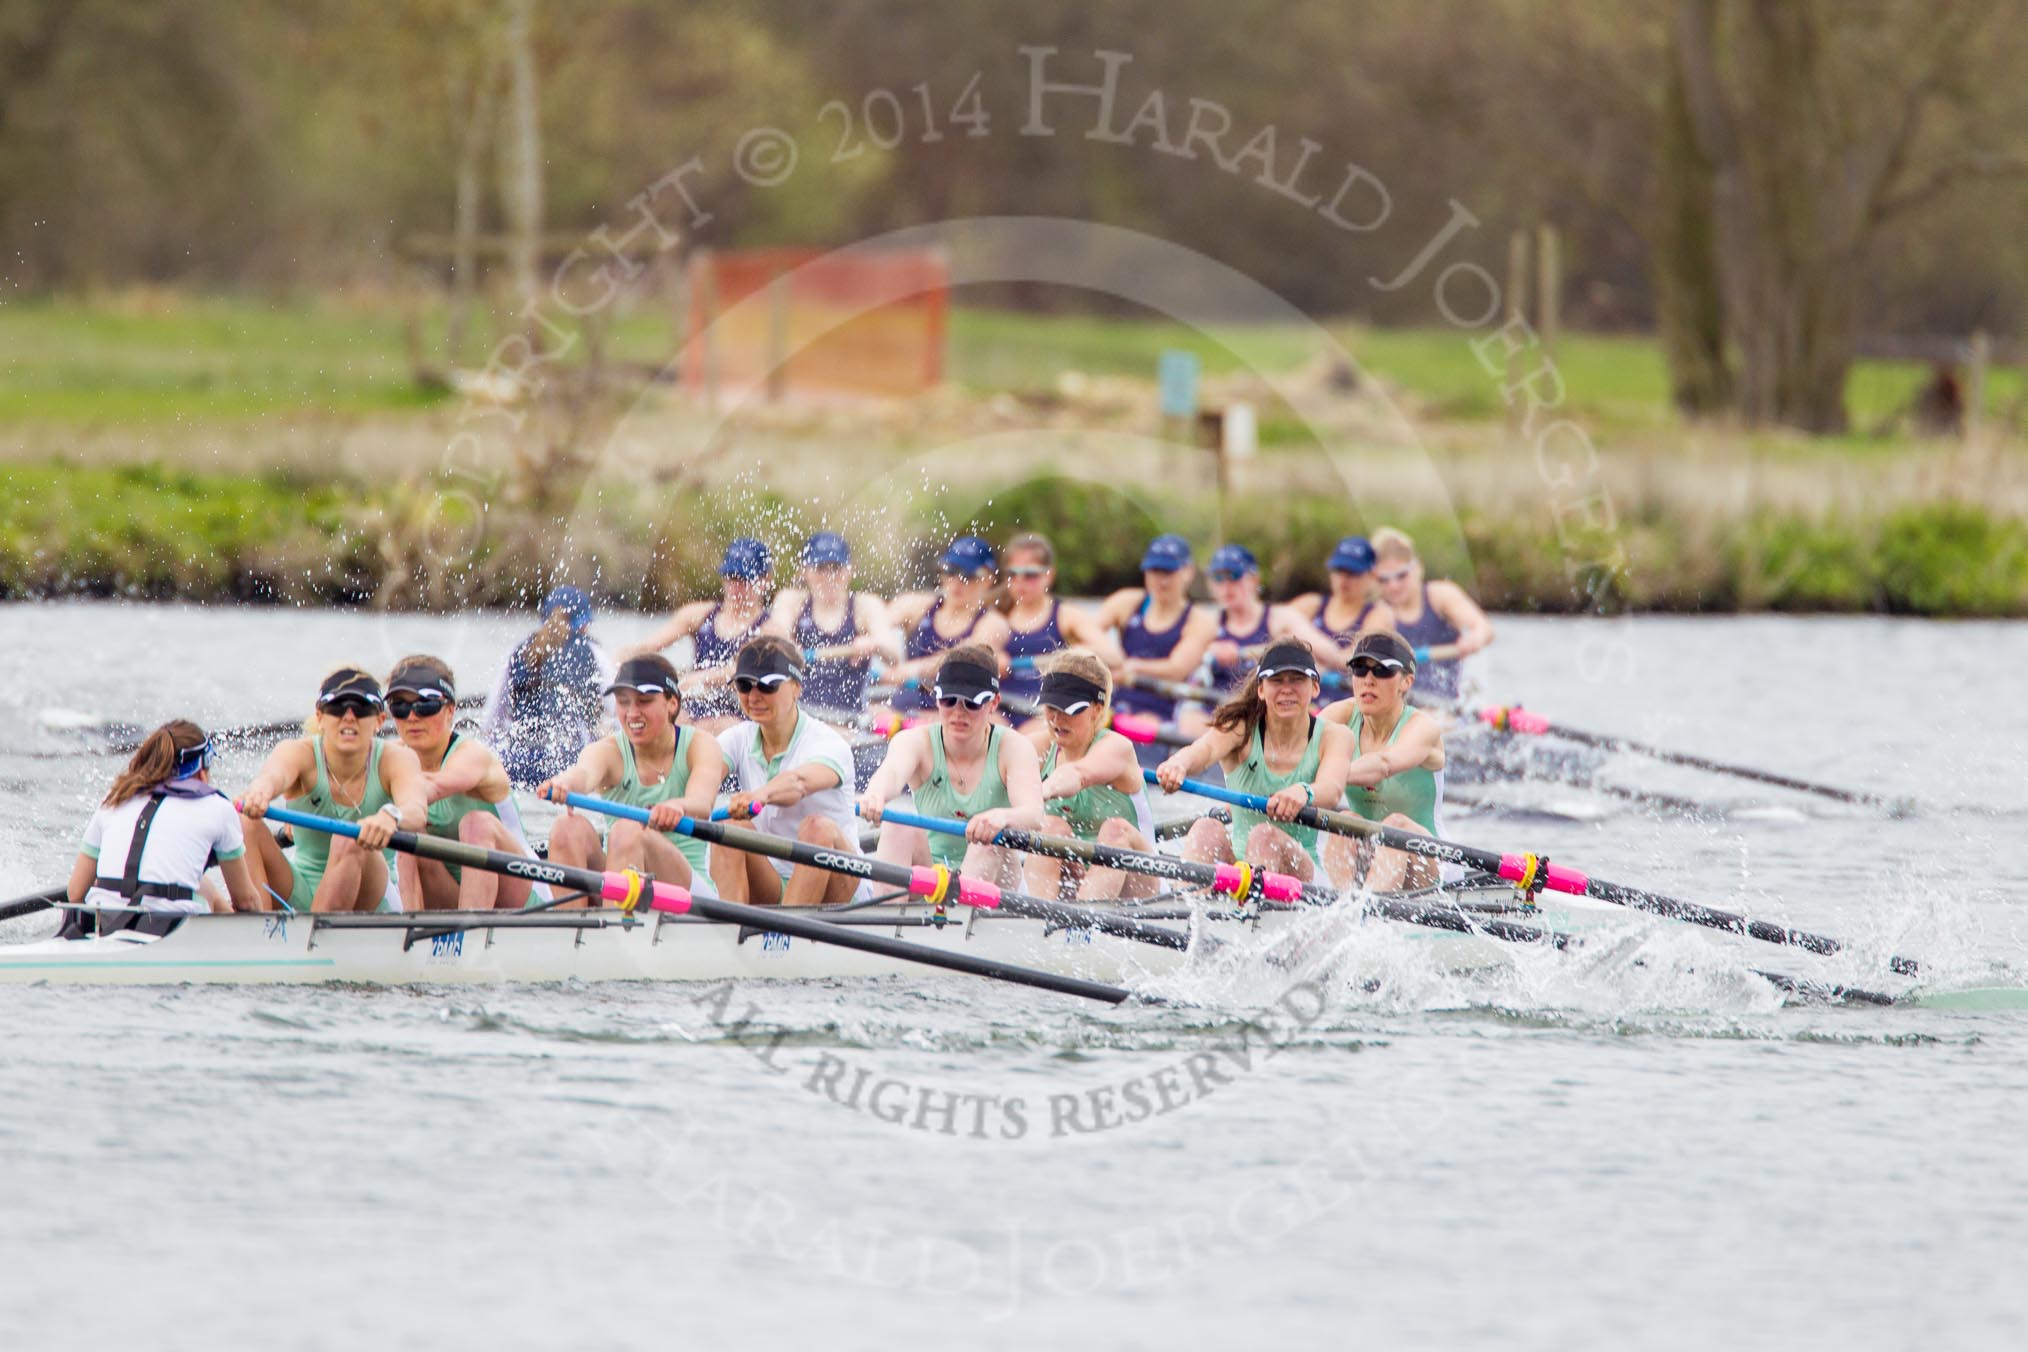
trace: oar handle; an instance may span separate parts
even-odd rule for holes
[[[855,856],[853,869],[837,870],[875,877],[907,888],[913,896],[934,897],[941,892],[947,899],[978,908],[992,908],[1001,904],[1001,889],[982,880],[968,878],[956,872],[928,867],[885,864]],[[700,823],[686,816],[673,828],[679,833],[724,844],[730,848],[768,854],[823,868],[820,856],[831,853],[781,838],[722,824],[718,810],[711,821]],[[569,805],[605,815],[646,824],[650,816],[645,809],[574,792],[566,797]]]
[[[630,906],[642,899],[640,874],[582,869],[518,856],[406,830],[397,830],[389,837],[388,849],[527,878],[533,881],[564,884],[607,900]],[[267,819],[336,836],[357,839],[360,833],[358,823],[306,813],[271,803],[264,814]],[[646,899],[653,909],[681,915],[691,909],[692,899],[687,889],[657,881]]]

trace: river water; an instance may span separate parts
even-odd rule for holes
[[[1635,919],[1620,940],[1571,959],[1532,953],[1503,977],[1447,977],[1386,926],[1353,934],[1393,964],[1378,990],[1293,991],[1231,964],[1164,980],[1174,1004],[1112,1008],[958,978],[744,987],[0,989],[0,1323],[8,1346],[898,1346],[1177,1346],[1866,1347],[2019,1346],[2028,1335],[2028,1156],[2017,1147],[2028,1096],[2028,1013],[1782,1006],[1753,964],[1888,985],[1887,953],[1920,954],[1952,985],[2028,984],[2027,888],[2012,865],[2028,822],[2028,706],[2004,696],[2028,658],[2028,627],[1863,620],[1681,619],[1598,622],[1511,619],[1485,665],[1487,690],[1571,723],[1917,801],[1899,818],[1620,757],[1607,767],[1620,782],[1704,798],[1701,818],[1598,805],[1573,788],[1501,792],[1511,810],[1458,816],[1450,834],[1849,937],[1854,950],[1828,962]],[[61,603],[0,609],[0,897],[59,878],[114,764],[37,728],[45,709],[229,724],[288,716],[339,660],[381,668],[418,647],[444,654],[476,690],[523,621]],[[770,1062],[725,1026],[741,1017],[783,1039]],[[1241,1053],[1247,1017],[1274,1031],[1279,1050]],[[47,930],[39,916],[7,924],[0,941]],[[622,641],[647,624],[624,616],[600,627]]]

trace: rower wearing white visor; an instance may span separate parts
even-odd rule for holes
[[[1266,813],[1235,807],[1229,831],[1211,817],[1197,821],[1184,840],[1183,857],[1202,862],[1244,862],[1311,882],[1321,861],[1316,830],[1293,821],[1305,806],[1337,807],[1342,795],[1352,739],[1349,731],[1310,712],[1320,687],[1318,664],[1308,645],[1296,640],[1278,640],[1270,645],[1237,694],[1216,710],[1209,730],[1160,765],[1158,780],[1171,793],[1215,763],[1223,767],[1227,785],[1236,791],[1266,797]]]
[[[1093,653],[1072,647],[1045,659],[1038,698],[1044,712],[1038,728],[1030,734],[1042,756],[1040,790],[1046,813],[1041,830],[1103,845],[1145,851],[1154,849],[1155,828],[1149,796],[1134,744],[1106,726],[1111,704],[1112,678],[1106,663]],[[1159,889],[1157,878],[1110,869],[1083,869],[1081,865],[1038,854],[1029,857],[1026,867],[1026,890],[1047,897],[1074,890],[1079,898],[1093,900],[1147,897]]]
[[[362,911],[421,908],[421,897],[396,892],[397,872],[387,843],[397,829],[421,830],[426,822],[426,792],[419,760],[407,747],[377,738],[386,708],[381,686],[368,672],[343,666],[323,680],[307,736],[279,743],[239,800],[248,847],[247,864],[256,885],[286,908],[301,911]],[[334,838],[326,832],[297,827],[293,855],[286,855],[263,821],[266,806],[280,796],[292,810],[358,823],[358,836]]]
[[[698,886],[709,877],[710,858],[706,844],[674,829],[682,818],[708,819],[725,771],[724,758],[714,737],[679,720],[683,705],[676,668],[658,653],[627,658],[604,693],[615,698],[620,730],[587,746],[572,767],[535,788],[538,796],[562,804],[571,792],[600,797],[648,810],[649,822],[599,818],[603,828],[570,810],[553,825],[549,838],[550,857],[560,865],[597,870],[635,870],[684,888]]]
[[[739,650],[733,667],[732,688],[746,719],[719,734],[718,740],[736,787],[727,807],[733,820],[754,830],[835,851],[858,854],[857,831],[849,790],[853,773],[852,750],[840,733],[801,708],[804,668],[801,650],[790,640],[770,634],[751,639]],[[841,903],[863,893],[863,884],[849,876],[721,846],[712,851],[712,873],[721,896],[731,901],[797,906]]]
[[[1021,864],[1014,852],[991,843],[1000,829],[1036,829],[1043,819],[1039,759],[1033,744],[997,719],[1000,686],[998,653],[975,643],[951,649],[937,666],[932,686],[939,721],[904,730],[893,738],[884,760],[859,798],[860,817],[878,825],[888,803],[905,791],[911,791],[915,810],[923,815],[966,820],[965,837],[891,824],[882,825],[878,856],[884,860],[911,866],[940,865],[1006,887],[1019,882]]]
[[[232,910],[261,910],[258,893],[244,862],[243,834],[237,811],[211,783],[212,744],[202,729],[185,720],[173,720],[145,737],[88,822],[66,891],[70,903],[112,910],[71,910],[60,937],[75,938],[127,929],[160,936],[183,916],[226,907],[204,896],[202,879],[214,863],[223,877]]]
[[[1348,726],[1354,740],[1353,758],[1347,769],[1348,809],[1369,820],[1421,835],[1440,836],[1446,757],[1442,727],[1437,716],[1406,703],[1418,676],[1413,649],[1399,634],[1384,631],[1364,634],[1356,642],[1349,664],[1353,694],[1327,707],[1321,717]],[[1432,861],[1363,840],[1333,836],[1326,844],[1326,861],[1336,876],[1358,879],[1374,890],[1427,886],[1437,881],[1438,871]]]
[[[458,733],[455,682],[450,666],[434,656],[419,654],[400,659],[386,685],[386,706],[402,744],[417,754],[425,785],[428,835],[533,858],[513,797],[508,773],[497,753],[476,737]],[[528,881],[403,852],[396,859],[403,894],[419,896],[425,908],[473,910],[524,906],[532,889]]]

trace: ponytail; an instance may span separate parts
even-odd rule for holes
[[[164,724],[148,734],[135,751],[126,768],[115,781],[104,800],[104,807],[115,807],[176,778],[179,759],[183,753],[203,746],[207,740],[206,732],[187,720],[177,719]]]
[[[538,679],[545,665],[563,649],[573,632],[572,620],[567,610],[557,609],[550,614],[522,645],[521,654],[527,685]]]
[[[1260,692],[1261,677],[1256,666],[1235,694],[1217,708],[1212,717],[1213,726],[1223,732],[1240,734],[1243,740],[1248,740],[1264,725],[1267,712],[1265,701]]]

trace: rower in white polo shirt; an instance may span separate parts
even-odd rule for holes
[[[759,831],[838,851],[857,853],[857,823],[852,796],[853,760],[849,745],[838,731],[801,711],[802,653],[789,641],[771,634],[750,639],[738,653],[731,683],[745,720],[718,735],[736,790],[729,803],[732,820]],[[710,872],[723,899],[756,904],[813,905],[842,903],[863,892],[863,883],[850,877],[718,845],[711,850]]]

